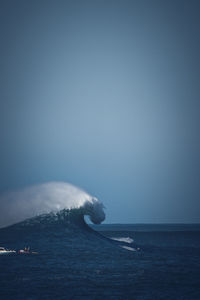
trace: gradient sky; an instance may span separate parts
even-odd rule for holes
[[[0,0],[1,43],[0,49],[0,192],[46,181],[67,181],[79,186],[100,199],[106,207],[107,222],[129,223],[168,222],[200,222],[200,116],[200,1],[124,0],[82,0],[76,1],[48,0]]]

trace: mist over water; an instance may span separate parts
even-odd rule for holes
[[[0,227],[8,226],[25,220],[25,219],[34,217],[42,214],[55,213],[64,210],[81,209],[81,214],[89,216],[91,221],[96,224],[101,223],[105,218],[105,214],[103,210],[103,204],[96,198],[90,195],[83,190],[69,183],[61,182],[49,182],[41,184],[27,187],[23,189],[2,194],[0,197]]]

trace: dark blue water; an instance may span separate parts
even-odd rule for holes
[[[32,250],[38,251],[39,255],[20,255],[0,256],[0,299],[139,299],[184,299],[188,300],[200,299],[200,225],[107,225],[93,226],[92,230],[83,221],[77,222],[70,221],[43,225],[39,224],[16,226],[0,230],[0,245],[13,249],[20,249],[26,246],[31,246]],[[113,240],[114,238],[121,241]]]

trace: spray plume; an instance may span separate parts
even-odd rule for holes
[[[85,215],[89,215],[92,222],[96,224],[100,223],[105,219],[104,206],[97,198],[93,197],[86,192],[79,188],[71,184],[63,182],[49,182],[24,188],[20,190],[9,192],[1,195],[0,200],[0,228],[8,226],[25,220],[30,218],[44,214],[52,213],[56,213],[64,209],[81,209],[81,212]]]

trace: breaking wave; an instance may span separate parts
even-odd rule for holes
[[[0,198],[0,228],[9,226],[29,219],[28,223],[38,222],[45,223],[49,220],[52,222],[62,221],[63,222],[69,222],[77,220],[84,222],[84,215],[88,215],[94,224],[98,224],[105,220],[104,206],[100,201],[83,190],[71,184],[63,182],[50,182],[28,187],[23,189],[3,194]]]
[[[94,230],[86,223],[84,217],[89,216],[90,220],[95,224],[99,224],[105,219],[104,206],[97,198],[90,195],[81,189],[71,184],[62,182],[50,182],[42,184],[28,187],[23,189],[3,194],[0,198],[0,239],[2,243],[8,244],[8,240],[17,245],[22,243],[36,247],[39,252],[44,253],[45,251],[53,253],[55,245],[60,249],[60,245],[72,245],[72,251],[76,247],[85,251],[104,248],[108,249],[112,248],[112,251],[118,251],[117,249],[123,249],[131,251],[136,251],[133,244],[133,240],[129,237],[109,238]]]

